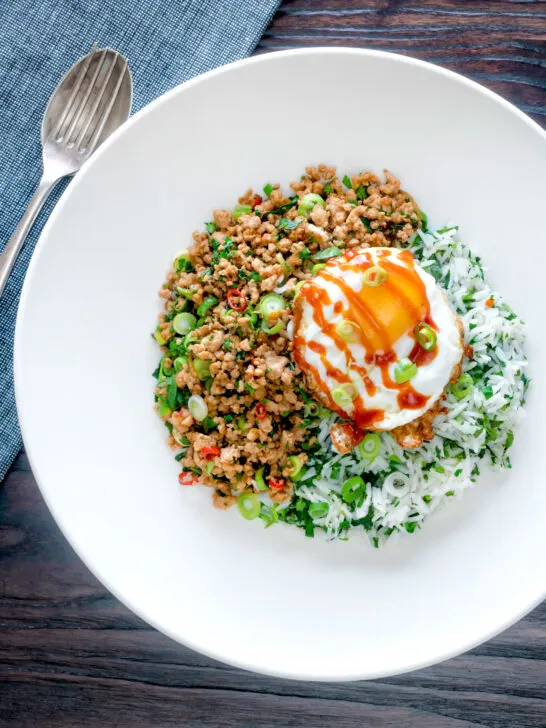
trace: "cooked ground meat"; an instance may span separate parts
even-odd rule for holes
[[[187,257],[181,256],[174,263],[159,294],[166,302],[154,336],[164,349],[156,391],[159,413],[171,432],[170,445],[179,450],[185,485],[193,472],[206,485],[214,489],[213,503],[222,509],[231,506],[239,494],[259,489],[257,474],[277,486],[271,492],[276,503],[291,497],[293,486],[289,476],[307,459],[306,450],[314,444],[308,435],[306,417],[309,398],[302,375],[292,357],[292,345],[286,330],[292,318],[292,300],[298,283],[311,277],[315,253],[333,245],[347,249],[377,246],[405,245],[421,224],[421,214],[412,197],[401,189],[399,181],[385,170],[385,182],[368,172],[339,180],[334,167],[309,167],[301,180],[292,184],[295,195],[286,198],[277,185],[268,187],[265,200],[250,189],[240,199],[236,210],[216,210],[205,231],[195,232]],[[285,305],[264,314],[259,302],[276,288],[282,292]],[[207,416],[198,420],[190,413],[188,402],[191,395],[201,397],[206,406]],[[325,201],[304,211],[299,208],[302,198],[311,192]],[[178,314],[190,314],[189,333],[179,333]],[[425,424],[415,427],[427,435]]]

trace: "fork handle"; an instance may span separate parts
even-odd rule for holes
[[[16,229],[0,255],[0,297],[2,296],[6,283],[15,263],[20,250],[38,214],[42,208],[48,196],[59,180],[46,179],[43,175],[39,184],[28,204],[27,208]]]

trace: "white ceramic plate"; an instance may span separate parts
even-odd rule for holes
[[[546,197],[546,137],[537,125],[499,97],[450,72],[400,56],[366,51],[314,49],[261,56],[199,77],[152,103],[110,139],[72,183],[48,223],[30,267],[21,300],[16,337],[16,391],[21,424],[32,467],[50,509],[78,554],[113,593],[151,624],[181,642],[220,660],[274,675],[323,680],[374,677],[414,669],[462,652],[507,627],[542,599],[546,591],[546,490],[543,473],[546,351],[544,277],[546,247],[541,215]],[[164,442],[165,430],[152,409],[153,372],[159,353],[150,336],[161,304],[155,296],[174,253],[191,242],[191,234],[219,206],[228,206],[251,185],[296,179],[306,165],[320,162],[337,164],[342,173],[387,167],[399,176],[435,224],[457,220],[463,237],[484,258],[492,281],[529,323],[528,352],[534,377],[526,419],[517,434],[511,474],[488,479],[428,522],[422,531],[374,551],[363,538],[331,544],[283,526],[265,530],[261,521],[245,522],[235,509],[225,513],[212,508],[209,489],[178,487],[178,466]]]

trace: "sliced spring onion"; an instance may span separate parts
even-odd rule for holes
[[[166,341],[159,331],[156,331],[153,335],[155,339],[160,346],[164,346],[167,342]]]
[[[263,317],[268,318],[273,314],[278,312],[283,311],[287,308],[287,302],[280,294],[271,293],[262,297],[258,304],[258,311]]]
[[[251,328],[256,328],[256,325],[258,320],[258,316],[256,312],[252,310],[247,310],[247,311],[246,315],[249,320],[249,325],[250,323]]]
[[[305,280],[301,280],[297,282],[294,288],[294,294],[297,294],[301,288],[306,282]]]
[[[282,254],[283,253],[278,252],[276,256],[276,259],[283,269],[284,273],[289,274],[292,270],[291,266],[288,265]]]
[[[221,308],[219,316],[220,316],[220,320],[224,322],[226,319],[231,317],[233,313],[233,310],[229,308]]]
[[[303,474],[303,462],[301,457],[296,455],[291,455],[288,457],[291,467],[289,476],[294,483],[300,480]]]
[[[264,468],[262,467],[256,471],[255,476],[255,486],[256,490],[260,491],[264,491],[268,490],[268,489],[263,476]]]
[[[402,358],[396,365],[394,369],[394,373],[395,379],[397,383],[402,383],[406,382],[410,380],[416,375],[418,370],[416,365],[408,358]]]
[[[209,461],[205,467],[205,471],[210,475],[212,474],[212,470],[214,469],[215,464],[212,460],[210,463]]]
[[[453,393],[458,399],[462,399],[469,394],[470,394],[474,387],[473,381],[471,376],[467,374],[463,374],[455,384],[451,388]]]
[[[339,247],[335,246],[331,246],[320,251],[314,255],[314,260],[317,261],[327,260],[332,258],[342,256],[342,251]]]
[[[187,362],[187,358],[184,356],[180,356],[175,359],[173,363],[174,368],[176,373],[180,372],[184,367]]]
[[[249,205],[237,205],[233,210],[232,215],[234,220],[237,221],[241,215],[246,214],[252,214],[252,207]]]
[[[345,410],[345,409],[351,405],[357,394],[356,390],[352,384],[343,384],[332,389],[332,398],[336,405]]]
[[[314,193],[310,193],[303,196],[300,201],[298,209],[298,215],[303,215],[307,217],[309,216],[309,214],[317,204],[323,207],[327,206],[324,200],[320,195]]]
[[[199,379],[203,381],[210,377],[210,372],[211,360],[207,360],[199,358],[195,358],[192,363],[195,371]]]
[[[206,298],[203,302],[197,309],[197,313],[199,317],[205,317],[211,308],[212,308],[219,303],[218,298],[211,296]]]
[[[311,273],[312,275],[316,275],[319,271],[326,267],[326,264],[322,263],[318,263],[312,266]]]
[[[243,432],[245,432],[249,428],[245,418],[243,415],[242,415],[237,418],[236,423],[237,427]]]
[[[199,395],[190,395],[188,402],[188,408],[191,414],[197,421],[201,422],[207,417],[208,413],[208,407],[204,399]]]
[[[310,517],[314,519],[317,518],[317,519],[325,517],[328,513],[329,509],[329,504],[325,502],[314,502],[309,505],[308,513]]]
[[[279,320],[271,327],[269,327],[266,320],[264,318],[261,325],[261,330],[268,335],[275,335],[279,333],[283,329],[284,325],[283,321]]]
[[[366,487],[363,479],[359,476],[355,476],[350,478],[344,483],[341,494],[343,499],[346,503],[351,504],[366,492]]]
[[[345,341],[349,343],[354,343],[359,341],[361,328],[357,324],[347,319],[344,319],[336,324],[336,330],[340,337]]]
[[[177,286],[176,290],[179,295],[189,300],[192,299],[195,292],[194,290],[178,287]]]
[[[252,493],[244,493],[239,496],[237,500],[237,505],[240,512],[243,517],[248,520],[252,520],[258,517],[260,513],[261,505],[260,501],[256,494]]]
[[[197,320],[193,314],[185,312],[177,314],[173,320],[172,325],[176,333],[183,335],[188,333],[196,328]]]
[[[424,350],[429,351],[433,350],[436,346],[437,342],[437,334],[429,325],[424,322],[420,322],[415,328],[415,336],[418,343]]]
[[[304,413],[306,417],[314,417],[318,416],[321,409],[320,405],[316,402],[311,400],[305,404]]]
[[[387,273],[384,269],[379,266],[372,266],[364,272],[363,278],[363,282],[365,286],[372,287],[376,287],[386,282],[387,278]]]
[[[358,454],[360,455],[361,459],[369,463],[373,462],[376,458],[380,451],[381,445],[380,436],[376,433],[370,433],[364,437],[357,447]]]

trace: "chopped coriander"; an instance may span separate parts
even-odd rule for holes
[[[322,196],[324,197],[328,197],[333,191],[332,186],[328,181],[323,187],[323,191]]]
[[[303,248],[298,254],[301,260],[303,261],[311,258],[311,254],[309,250],[307,248]]]
[[[421,209],[420,214],[420,216],[422,224],[422,228],[423,232],[427,232],[428,228],[428,216]]]
[[[367,187],[361,184],[359,184],[355,191],[357,199],[362,201],[368,197]]]
[[[276,225],[279,229],[284,230],[292,230],[299,226],[304,220],[304,218],[300,217],[293,220],[289,218],[284,217],[277,221]]]
[[[269,197],[271,196],[271,192],[273,191],[273,187],[272,185],[268,183],[263,187],[263,191],[266,196]]]
[[[342,180],[343,184],[349,189],[352,189],[353,187],[352,182],[349,176],[347,175],[345,175]]]
[[[205,226],[206,230],[209,235],[213,234],[217,229],[217,227],[216,223],[211,221],[212,222],[205,222]]]
[[[361,215],[360,219],[366,231],[370,233],[373,233],[374,231],[370,224],[368,219],[366,217],[362,216]]]
[[[212,430],[216,428],[217,428],[217,424],[215,422],[211,417],[207,416],[202,422],[201,424],[206,434],[207,434]]]
[[[314,260],[317,261],[327,260],[332,258],[342,256],[342,251],[339,247],[335,246],[331,246],[320,251],[314,255]],[[301,251],[300,254],[301,257]]]
[[[297,195],[290,198],[290,202],[284,204],[275,209],[265,213],[264,212],[261,217],[263,221],[265,219],[270,215],[284,215],[287,211],[291,209],[298,204],[299,200]]]

